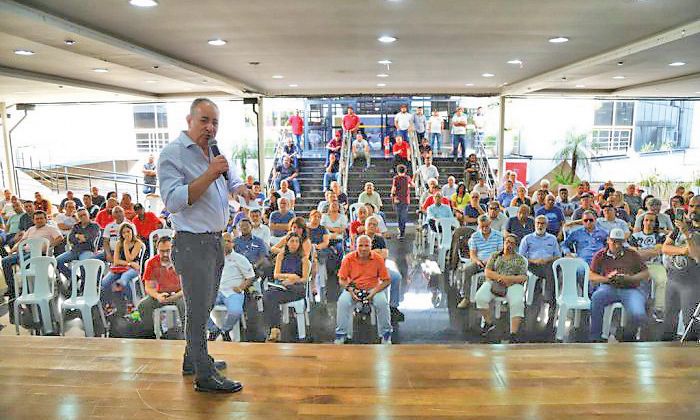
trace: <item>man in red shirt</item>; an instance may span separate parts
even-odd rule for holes
[[[357,240],[357,250],[349,253],[343,259],[338,275],[339,284],[344,289],[337,301],[337,323],[335,344],[344,344],[347,338],[352,336],[352,313],[356,303],[362,301],[357,294],[361,291],[368,291],[367,301],[374,306],[377,317],[377,328],[384,344],[391,344],[391,335],[392,331],[389,304],[385,290],[391,283],[390,277],[383,258],[377,251],[371,251],[372,240],[366,235],[361,235]]]
[[[118,201],[114,198],[111,198],[107,200],[105,208],[98,212],[95,218],[95,222],[99,225],[102,230],[110,223],[114,222],[114,217],[113,219],[112,212],[113,208],[118,205]]]
[[[176,305],[180,314],[180,318],[184,325],[185,309],[185,304],[179,276],[175,270],[171,259],[172,239],[168,237],[163,237],[158,240],[157,247],[157,255],[151,258],[147,261],[143,277],[145,289],[147,295],[138,305],[145,331],[153,331],[154,327],[153,320],[153,313],[155,309],[168,305]]]
[[[406,165],[397,165],[397,175],[392,179],[391,197],[397,211],[399,230],[399,234],[398,239],[403,239],[405,235],[405,228],[408,218],[408,207],[410,203],[410,189],[415,187],[411,177],[406,174]]]
[[[350,236],[350,244],[352,249],[355,249],[355,242],[356,238],[360,235],[365,234],[365,222],[368,216],[368,212],[366,206],[360,206],[357,211],[357,219],[353,220],[350,224],[349,230]]]
[[[337,130],[334,137],[327,143],[326,147],[327,151],[327,155],[325,165],[328,166],[330,157],[331,154],[335,154],[339,162],[342,145],[343,145],[342,134],[340,130]]]
[[[396,167],[401,164],[405,165],[407,168],[409,167],[411,152],[409,143],[400,136],[396,136],[396,141],[393,147],[393,153],[394,157],[393,168],[395,173]]]
[[[296,144],[299,151],[303,151],[302,144],[302,139],[304,124],[304,119],[300,116],[300,112],[301,111],[297,110],[295,115],[292,115],[289,119],[286,125],[290,125],[292,129],[292,132],[296,140]]]
[[[138,234],[143,242],[147,244],[146,251],[150,252],[149,235],[155,230],[162,228],[163,224],[161,220],[152,212],[146,212],[142,204],[136,203],[133,207],[137,215],[131,220],[137,230]]]
[[[358,116],[354,112],[353,106],[348,106],[347,110],[347,114],[343,118],[343,127],[344,131],[349,132],[354,136],[358,129],[360,124],[360,120]]]

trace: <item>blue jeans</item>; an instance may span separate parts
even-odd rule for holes
[[[408,135],[408,130],[397,130],[396,132],[396,136],[400,136],[405,140],[403,141],[407,141],[409,140]]]
[[[400,290],[402,277],[400,272],[396,271],[392,269],[388,269],[391,281],[390,299],[389,306],[391,307],[398,308],[400,301]]]
[[[218,331],[230,332],[241,318],[243,313],[243,308],[245,297],[245,293],[233,293],[226,298],[220,291],[216,298],[214,305],[225,305],[227,309],[227,314],[221,329],[215,324],[211,317],[209,319],[207,329],[211,332],[220,332]]]
[[[106,296],[110,294],[112,285],[117,283],[124,287],[124,292],[130,302],[133,301],[133,292],[131,289],[131,280],[138,277],[139,273],[131,267],[123,273],[114,273],[110,271],[101,281],[101,293]]]
[[[324,173],[323,182],[323,192],[327,191],[329,186],[332,181],[337,181],[338,177],[338,173],[336,172],[334,173]]]
[[[337,301],[337,316],[336,337],[351,337],[353,332],[353,310],[355,302],[348,291],[344,289]],[[383,291],[376,294],[372,301],[377,317],[377,329],[380,336],[386,335],[392,332],[389,304],[387,300],[386,291]]]
[[[295,178],[294,179],[288,180],[289,188],[290,188],[294,191],[296,195],[299,195],[301,190],[300,187],[299,181]],[[281,178],[276,178],[275,182],[275,186],[276,190],[280,189]]]
[[[80,261],[88,259],[93,258],[95,254],[91,251],[83,251],[79,253],[76,251],[71,250],[63,253],[56,258],[57,266],[58,271],[62,274],[69,280],[71,279],[71,269],[66,265],[75,260],[80,260]]]
[[[590,336],[591,340],[600,340],[601,338],[604,311],[605,307],[617,302],[621,302],[625,311],[625,335],[631,336],[636,333],[638,327],[642,324],[646,322],[646,297],[643,291],[638,288],[623,289],[617,288],[608,284],[601,284],[593,294],[591,298],[591,327]]]
[[[396,211],[397,211],[399,231],[402,236],[405,234],[405,230],[406,224],[408,220],[408,204],[396,203]]]
[[[296,145],[298,150],[303,150],[302,145],[302,136],[301,134],[297,135],[298,134],[293,134],[293,136],[295,139]]]
[[[441,137],[442,139],[441,133],[437,132],[439,133],[431,133],[430,136],[430,141],[431,147],[434,153],[440,152],[441,150]]]
[[[143,193],[146,194],[152,194],[156,192],[156,187],[155,185],[151,185],[145,184],[143,188]]]
[[[462,134],[454,134],[452,144],[453,142],[453,148],[452,153],[453,157],[458,158],[458,148],[461,147],[461,157],[464,159],[466,155],[466,135]]]

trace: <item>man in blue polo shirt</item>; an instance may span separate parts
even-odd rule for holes
[[[278,211],[274,211],[270,214],[269,221],[269,225],[272,235],[278,240],[272,239],[276,243],[288,232],[289,228],[288,223],[295,217],[295,213],[289,209],[290,205],[289,201],[285,198],[280,198],[278,201]]]
[[[552,267],[554,261],[562,256],[560,247],[555,236],[547,232],[548,218],[543,215],[535,217],[535,232],[529,234],[524,237],[519,246],[519,253],[528,260],[528,270],[538,277],[546,280],[545,285],[545,296],[550,305],[554,303],[554,277]],[[554,310],[550,310],[550,320],[547,321],[553,321]]]
[[[562,225],[565,219],[562,209],[555,205],[555,197],[551,194],[546,196],[544,206],[537,209],[535,216],[545,215],[548,219],[547,232],[558,238],[562,238],[562,232],[561,234]]]
[[[498,194],[497,200],[501,206],[505,208],[509,207],[512,201],[516,194],[513,189],[513,183],[510,179],[505,182],[505,190]]]
[[[584,227],[583,229],[578,229],[570,233],[567,238],[562,244],[562,251],[566,256],[583,258],[590,266],[593,255],[605,246],[607,242],[607,233],[602,229],[595,225],[596,215],[592,210],[588,210],[583,213],[582,219]]]
[[[468,243],[470,258],[470,263],[465,269],[465,278],[470,279],[474,275],[483,271],[489,259],[493,253],[503,250],[503,238],[502,233],[491,229],[491,218],[486,214],[481,214],[478,219],[478,230],[469,238]],[[461,309],[467,308],[469,304],[468,282],[464,282],[463,291],[464,298],[460,301],[457,307]]]
[[[269,252],[267,245],[262,239],[252,234],[252,224],[248,218],[240,220],[239,225],[241,235],[233,240],[233,248],[235,252],[246,257],[253,267],[257,276],[263,278],[272,276],[272,265],[268,258]]]

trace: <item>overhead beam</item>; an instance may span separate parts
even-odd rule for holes
[[[26,18],[84,37],[149,58],[155,61],[183,69],[216,81],[227,93],[238,96],[246,96],[249,92],[260,93],[258,88],[250,86],[243,82],[215,72],[200,66],[135,43],[97,29],[88,27],[82,24],[76,23],[42,10],[10,0],[0,0],[0,12],[5,12]]]
[[[678,26],[611,50],[529,78],[506,86],[502,90],[501,95],[521,95],[552,87],[552,80],[558,80],[568,74],[575,74],[583,69],[618,60],[633,54],[641,52],[700,33],[700,18],[682,25]]]
[[[671,78],[670,78],[637,84],[613,90],[612,94],[622,94],[628,91],[642,88],[651,87],[673,83],[696,80],[700,79],[700,72],[690,74]]]

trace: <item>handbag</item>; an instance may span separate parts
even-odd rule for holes
[[[498,282],[492,281],[491,286],[491,293],[496,296],[501,297],[505,297],[507,292],[507,286],[502,283]]]

